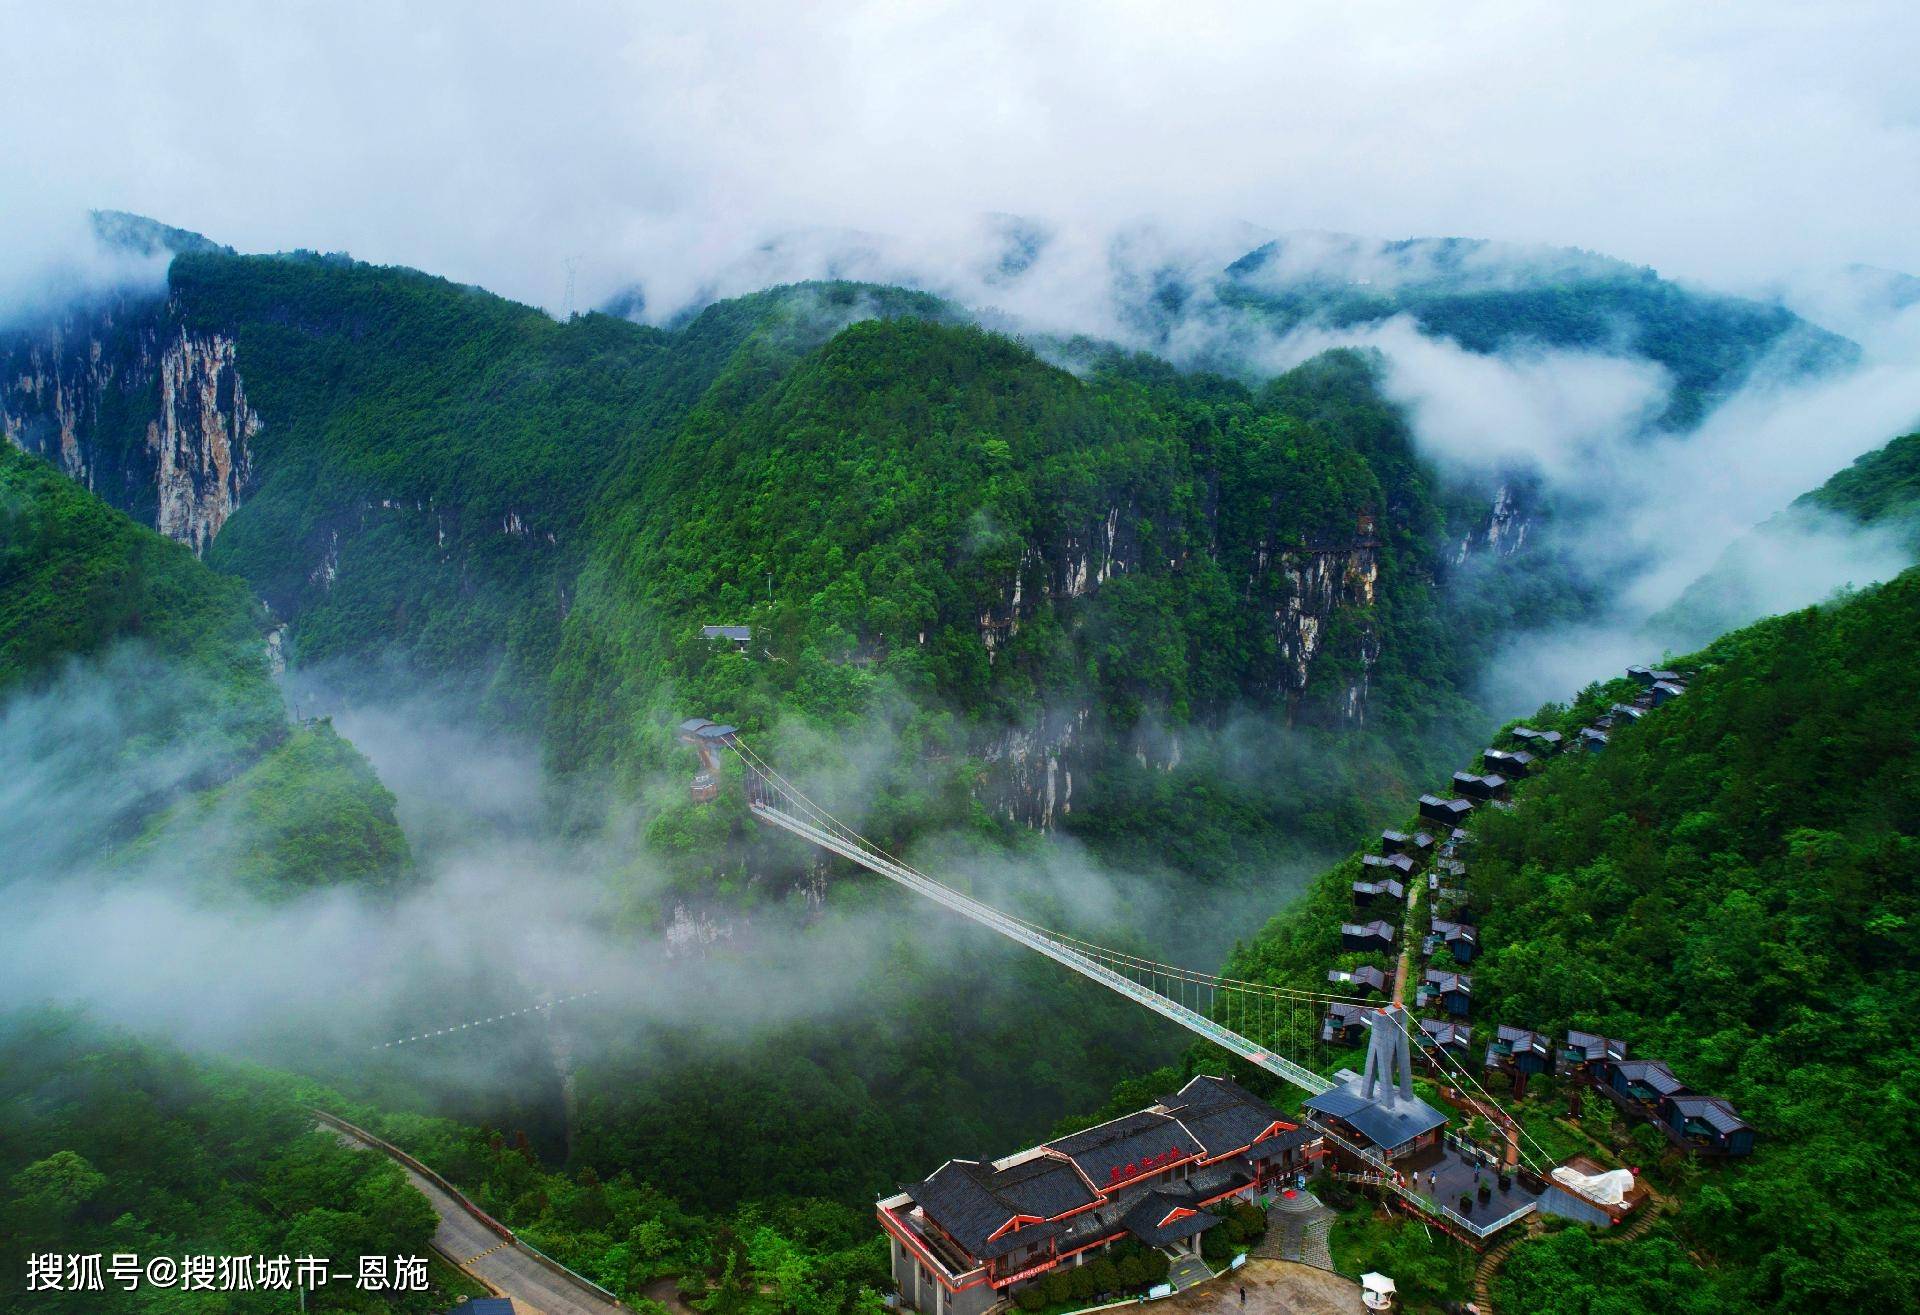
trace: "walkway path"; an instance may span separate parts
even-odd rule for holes
[[[438,1222],[432,1242],[435,1250],[464,1272],[514,1302],[516,1315],[630,1315],[628,1309],[562,1268],[539,1257],[430,1170],[370,1133],[316,1110],[321,1123],[347,1144],[393,1157],[435,1211]]]

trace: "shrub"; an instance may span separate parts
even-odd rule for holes
[[[1049,1304],[1060,1304],[1069,1300],[1072,1295],[1071,1276],[1067,1271],[1057,1268],[1045,1276],[1040,1285]]]
[[[1170,1271],[1171,1262],[1164,1253],[1156,1249],[1143,1249],[1140,1257],[1147,1270],[1147,1281],[1151,1284],[1159,1284],[1166,1280]]]
[[[1084,1264],[1073,1269],[1070,1276],[1071,1295],[1076,1300],[1084,1301],[1093,1297],[1097,1290],[1095,1279],[1090,1266]]]
[[[1142,1256],[1136,1253],[1125,1256],[1117,1263],[1117,1269],[1120,1286],[1129,1289],[1144,1287],[1149,1281],[1148,1268]]]
[[[1022,1311],[1037,1312],[1047,1303],[1041,1285],[1029,1283],[1015,1294],[1015,1301]]]
[[[1096,1292],[1115,1292],[1121,1285],[1116,1261],[1106,1256],[1101,1256],[1086,1267],[1091,1274]]]

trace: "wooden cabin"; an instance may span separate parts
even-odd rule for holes
[[[1439,968],[1428,968],[1420,992],[1422,1007],[1436,1007],[1455,1017],[1466,1017],[1471,1011],[1471,979],[1469,975]]]
[[[1660,707],[1685,693],[1685,686],[1674,681],[1662,680],[1654,683],[1650,690],[1653,706]]]
[[[1391,901],[1395,903],[1405,903],[1405,887],[1400,881],[1390,878],[1382,877],[1354,881],[1351,885],[1352,898],[1355,905],[1363,909],[1370,908],[1383,901]]]
[[[1554,1047],[1546,1034],[1502,1024],[1497,1030],[1496,1038],[1486,1053],[1485,1066],[1521,1078],[1545,1072],[1553,1065]]]
[[[1617,727],[1623,720],[1630,723],[1639,721],[1645,714],[1647,710],[1631,704],[1616,703],[1611,705],[1610,712],[1614,719],[1614,723]]]
[[[1630,1052],[1624,1040],[1572,1030],[1567,1033],[1566,1043],[1562,1050],[1560,1067],[1563,1071],[1589,1076],[1596,1076],[1605,1065],[1625,1060]]]
[[[1433,795],[1421,795],[1419,801],[1419,814],[1422,818],[1449,827],[1456,827],[1470,815],[1474,804],[1465,798],[1443,799]]]
[[[1654,679],[1651,666],[1643,665],[1633,665],[1626,668],[1626,674],[1628,678],[1644,687],[1652,684]]]
[[[1322,1028],[1320,1038],[1322,1042],[1348,1047],[1357,1047],[1366,1041],[1371,1026],[1367,1020],[1372,1008],[1362,1005],[1336,1002],[1330,1006]]]
[[[730,644],[738,652],[746,652],[750,646],[752,634],[751,627],[744,625],[702,625],[702,636],[709,640],[719,640]]]
[[[1457,1060],[1464,1060],[1471,1052],[1472,1028],[1468,1025],[1440,1019],[1423,1019],[1419,1021],[1419,1034],[1416,1040],[1423,1051],[1445,1050]],[[1438,1058],[1433,1056],[1434,1062],[1438,1065]]]
[[[1680,1093],[1666,1098],[1660,1105],[1660,1119],[1663,1129],[1675,1144],[1703,1154],[1726,1156],[1740,1156],[1752,1153],[1754,1142],[1754,1131],[1737,1113],[1732,1105],[1722,1098],[1685,1093]]]
[[[1373,855],[1362,855],[1362,867],[1388,873],[1397,878],[1407,878],[1414,874],[1417,865],[1407,854]]]
[[[1523,750],[1512,751],[1489,747],[1482,755],[1483,766],[1486,771],[1499,774],[1510,780],[1522,779],[1527,776],[1535,760],[1533,755]]]
[[[1579,730],[1579,741],[1583,748],[1590,752],[1598,752],[1604,749],[1609,742],[1609,737],[1606,732],[1596,727],[1590,726]]]
[[[1471,926],[1459,921],[1433,917],[1430,923],[1430,935],[1427,942],[1427,952],[1431,956],[1443,950],[1449,954],[1455,962],[1463,964],[1471,962],[1477,953],[1477,930]]]
[[[1602,1066],[1605,1082],[1604,1090],[1626,1111],[1646,1118],[1657,1118],[1661,1101],[1670,1096],[1684,1093],[1687,1089],[1665,1062],[1655,1059],[1627,1059],[1618,1061],[1606,1061]]]
[[[1550,730],[1544,731],[1524,726],[1517,727],[1511,732],[1514,739],[1520,742],[1537,757],[1543,752],[1550,754],[1559,750],[1563,742],[1563,737],[1559,732]]]
[[[1342,949],[1349,951],[1361,952],[1392,951],[1396,928],[1385,920],[1373,920],[1362,924],[1346,923],[1341,926]]]
[[[1327,982],[1336,987],[1345,987],[1350,993],[1364,996],[1370,994],[1386,996],[1391,990],[1391,976],[1381,968],[1369,964],[1350,969],[1332,969],[1327,974]]]

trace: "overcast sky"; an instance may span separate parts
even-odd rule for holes
[[[936,235],[960,217],[1001,210],[1084,224],[1150,219],[1181,227],[1333,228],[1386,236],[1468,235],[1585,246],[1731,286],[1797,267],[1863,261],[1920,272],[1920,86],[1909,66],[1920,41],[1920,7],[1911,3],[1563,4],[1409,3],[871,3],[244,5],[211,2],[68,6],[0,0],[11,58],[0,91],[0,150],[15,220],[88,205],[135,209],[251,250],[310,246],[419,266],[559,308],[568,256],[578,256],[582,303],[638,278],[657,288],[687,288],[765,234],[820,225]]]

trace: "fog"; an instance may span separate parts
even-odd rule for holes
[[[1920,420],[1920,296],[1896,270],[1920,270],[1920,95],[1904,64],[1920,32],[1913,6],[1545,9],[1492,5],[915,7],[720,4],[672,13],[610,4],[261,8],[204,2],[95,11],[8,5],[15,51],[0,122],[0,166],[15,183],[0,219],[0,329],[114,288],[160,285],[165,258],[101,249],[79,218],[88,206],[135,210],[247,250],[322,249],[427,269],[564,313],[606,302],[662,324],[714,298],[801,278],[845,277],[926,287],[1035,340],[1083,333],[1259,379],[1338,346],[1372,352],[1424,455],[1489,494],[1511,470],[1531,471],[1558,510],[1542,528],[1611,583],[1607,607],[1572,627],[1517,631],[1487,665],[1488,717],[1517,712],[1697,638],[1662,615],[1713,570],[1727,625],[1887,576],[1909,560],[1895,538],[1804,515],[1752,534],[1807,489]],[[123,651],[0,707],[0,845],[10,860],[0,954],[13,1000],[69,1003],[203,1047],[244,1052],[296,1038],[343,1053],[580,993],[640,1028],[693,1015],[729,1019],[725,1040],[859,1006],[881,985],[900,937],[935,965],[964,963],[985,940],[900,898],[810,903],[801,891],[749,916],[681,890],[640,843],[655,804],[685,782],[665,777],[593,829],[563,828],[535,748],[475,731],[425,693],[333,709],[397,795],[420,880],[393,896],[342,889],[238,901],[198,862],[190,828],[108,863],[97,844],[167,796],[220,771],[229,743],[173,732],[203,693]],[[1391,289],[1434,276],[1434,248],[1389,248],[1380,238],[1450,234],[1502,240],[1447,271],[1482,289],[1594,268],[1598,251],[1713,287],[1775,298],[1862,345],[1859,366],[1813,379],[1764,368],[1685,434],[1661,428],[1674,380],[1621,342],[1578,351],[1525,342],[1475,353],[1400,316],[1357,328],[1263,325],[1220,299],[1216,281],[1228,264],[1277,234],[1288,240],[1251,281]],[[1115,870],[1064,840],[997,858],[952,835],[927,842],[929,862],[1036,918],[1073,906],[1094,927],[1169,925],[1177,873]],[[826,744],[780,730],[827,800],[857,800],[900,765],[897,722]],[[1270,721],[1250,716],[1219,733],[1285,758]],[[1273,908],[1306,871],[1306,858],[1262,893]]]
[[[1906,69],[1920,14],[1891,0],[1817,9],[1776,0],[1729,9],[1630,2],[1603,8],[1373,2],[1337,6],[1012,4],[790,6],[756,0],[666,10],[605,3],[254,6],[218,1],[79,9],[9,2],[10,66],[0,152],[15,197],[144,212],[247,249],[347,249],[370,261],[416,265],[563,311],[571,256],[582,306],[639,281],[659,307],[682,303],[771,238],[799,231],[856,230],[902,235],[963,265],[975,215],[1000,212],[1100,230],[1147,220],[1173,231],[1321,229],[1391,235],[1467,235],[1599,250],[1676,274],[1733,283],[1852,263],[1920,269],[1920,237],[1906,221],[1920,192],[1916,89]]]

